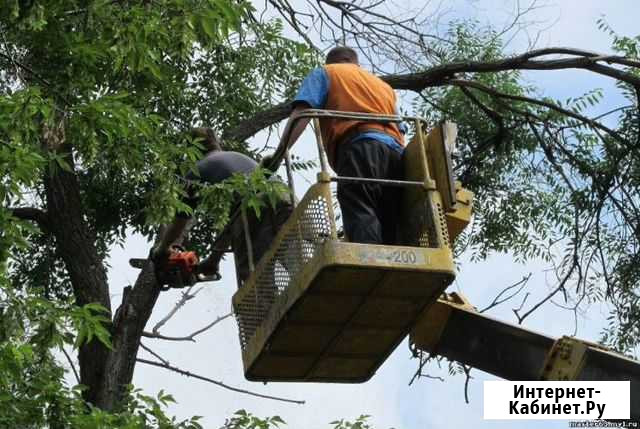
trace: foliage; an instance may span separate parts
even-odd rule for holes
[[[180,422],[166,416],[163,410],[173,399],[161,392],[156,398],[146,396],[137,391],[132,391],[126,409],[119,413],[108,413],[92,407],[84,402],[81,397],[82,386],[69,387],[64,377],[67,370],[58,362],[65,348],[78,347],[81,342],[98,340],[109,346],[109,334],[101,323],[105,309],[91,303],[81,308],[71,304],[60,306],[35,294],[16,294],[6,283],[0,283],[0,400],[0,428],[67,428],[125,428],[130,429],[165,428],[198,429],[197,418]]]
[[[263,419],[255,416],[244,410],[239,410],[231,418],[226,420],[224,425],[219,429],[273,429],[280,428],[286,423],[278,416],[267,417]],[[332,429],[375,429],[368,422],[370,416],[366,415],[361,415],[353,421],[342,419],[333,421],[329,423]]]
[[[275,208],[277,201],[286,198],[288,194],[288,189],[278,177],[274,175],[270,180],[271,172],[262,168],[258,168],[250,174],[235,174],[223,182],[213,185],[197,183],[192,184],[195,188],[200,201],[196,216],[198,220],[192,230],[191,236],[198,238],[190,244],[201,254],[208,254],[214,241],[216,231],[220,231],[227,225],[232,209],[238,207],[243,210],[255,212],[259,219],[263,208],[269,206]]]
[[[220,429],[274,429],[282,427],[286,423],[278,416],[273,416],[262,419],[251,414],[244,410],[238,410],[231,418],[227,419],[224,424]]]
[[[188,88],[189,105],[193,106],[189,116],[182,118],[187,125],[199,122],[211,124],[218,132],[222,133],[238,124],[239,119],[246,118],[274,104],[293,97],[294,93],[302,79],[310,69],[318,63],[319,57],[304,44],[293,42],[282,35],[283,28],[280,21],[270,21],[261,26],[250,26],[248,30],[196,57],[189,69],[194,81]],[[238,149],[245,152],[248,148],[244,142],[225,141],[226,148]]]
[[[43,138],[45,129],[63,128],[65,141],[73,145],[73,156],[87,218],[96,234],[98,250],[105,256],[113,244],[122,243],[129,230],[151,234],[157,224],[169,220],[177,210],[187,209],[181,201],[184,191],[180,179],[201,155],[201,146],[187,137],[185,131],[200,122],[222,130],[291,93],[303,76],[318,60],[309,48],[282,37],[282,26],[277,20],[261,25],[247,20],[245,14],[252,9],[248,3],[228,0],[205,1],[165,0],[151,4],[122,5],[112,1],[76,2],[45,1],[24,3],[15,1],[0,13],[0,28],[8,37],[6,49],[13,54],[12,61],[0,56],[0,63],[10,81],[0,96],[0,168],[3,174],[0,198],[4,206],[43,206],[44,191],[40,179],[48,168],[71,168],[65,153],[47,148]],[[0,209],[0,261],[6,262],[10,246],[21,241],[37,252],[24,259],[19,249],[11,249],[16,258],[11,269],[14,284],[47,283],[47,296],[69,296],[69,283],[52,240]],[[226,142],[233,149],[247,151],[246,142]],[[16,64],[29,63],[30,74]],[[214,229],[201,242],[209,242]]]
[[[603,341],[623,352],[632,352],[640,342],[639,317],[640,311],[638,259],[640,255],[636,228],[640,220],[637,205],[640,200],[638,133],[636,90],[625,84],[618,84],[629,105],[598,116],[619,115],[607,121],[611,129],[596,128],[586,118],[603,109],[603,91],[596,89],[566,100],[555,100],[542,96],[539,90],[527,84],[518,70],[494,73],[471,73],[455,77],[480,84],[474,87],[454,86],[426,89],[415,101],[415,106],[433,123],[445,119],[459,123],[456,167],[459,179],[475,193],[473,224],[458,243],[457,253],[470,249],[473,259],[482,259],[495,252],[509,252],[522,262],[541,260],[547,262],[555,276],[548,299],[561,296],[565,307],[581,312],[594,302],[609,301],[613,306],[610,323],[603,335]],[[453,26],[449,33],[454,46],[442,53],[448,61],[495,61],[506,56],[499,35],[493,30],[479,27],[474,23],[464,22]],[[638,40],[612,34],[614,50],[631,59],[637,57]]]
[[[98,253],[98,264],[105,266],[109,251],[132,231],[151,234],[178,211],[192,210],[185,204],[184,176],[202,156],[203,146],[189,137],[188,129],[201,123],[221,131],[288,95],[318,59],[310,48],[285,38],[278,20],[261,24],[252,19],[253,6],[246,0],[159,0],[140,2],[35,0],[26,2],[11,0],[0,8],[0,267],[3,324],[18,326],[3,345],[4,367],[12,368],[2,392],[4,399],[15,396],[21,400],[3,402],[5,416],[13,415],[26,426],[56,426],[50,410],[73,419],[77,427],[197,427],[197,421],[181,423],[166,418],[161,410],[171,397],[149,398],[137,392],[132,393],[125,412],[114,414],[90,408],[80,398],[81,389],[68,389],[63,381],[64,370],[59,364],[62,347],[79,348],[96,341],[111,349],[111,309],[90,302],[80,307],[73,304],[77,290],[59,246],[66,233],[56,235],[50,227],[60,221],[47,215],[52,190],[47,188],[48,179],[66,174],[76,184],[81,206],[65,216],[76,216],[89,227],[82,239]],[[258,211],[283,193],[281,184],[267,179],[262,170],[246,178],[236,177],[223,184],[202,191],[209,229],[193,246],[206,247],[227,218],[232,199],[236,197],[249,209]],[[41,216],[33,223],[12,209],[27,207]],[[226,146],[248,153],[247,143],[229,141]],[[45,399],[32,393],[40,390],[50,396]],[[72,194],[77,190],[68,188],[60,192]]]
[[[343,419],[331,422],[330,424],[333,425],[333,429],[375,429],[367,422],[370,416],[366,415],[360,415],[355,421],[351,422]]]
[[[598,180],[604,183],[613,184],[610,196],[618,206],[613,208],[607,205],[598,208],[606,222],[601,229],[601,236],[596,237],[604,248],[603,254],[609,262],[604,265],[603,274],[607,284],[606,294],[615,306],[608,319],[609,323],[604,333],[604,340],[622,350],[633,350],[640,341],[640,208],[640,156],[638,149],[640,142],[640,122],[638,112],[640,100],[640,90],[630,85],[618,82],[617,85],[631,108],[623,109],[619,118],[618,132],[630,143],[626,145],[609,139],[604,148],[598,150],[596,157]],[[640,36],[628,37],[616,34],[602,18],[598,23],[599,28],[609,34],[613,40],[613,49],[618,54],[634,60],[640,59]],[[640,77],[640,69],[628,67],[626,71]]]
[[[563,207],[567,197],[565,190],[551,189],[542,180],[531,186],[541,167],[536,140],[521,116],[511,111],[488,95],[480,93],[473,94],[479,102],[496,111],[501,117],[500,121],[492,120],[458,88],[445,87],[426,91],[421,99],[416,100],[424,116],[433,124],[442,119],[451,120],[459,124],[456,159],[457,173],[461,181],[474,192],[474,229],[466,231],[461,250],[470,246],[476,258],[484,258],[493,252],[513,252],[518,259],[549,258],[547,243],[566,231],[568,219],[562,216],[558,208]],[[494,31],[477,29],[471,24],[460,23],[450,30],[456,44],[449,54],[449,60],[454,61],[462,58],[487,61],[495,60],[503,55],[501,41]],[[522,84],[520,72],[510,71],[493,74],[480,74],[466,77],[508,94],[520,96],[533,95],[534,89]],[[517,107],[528,109],[523,103]]]

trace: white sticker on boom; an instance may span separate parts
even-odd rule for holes
[[[384,248],[372,248],[360,250],[358,255],[362,263],[383,263],[409,265],[424,265],[426,262],[424,253],[418,251],[407,249],[394,249]]]

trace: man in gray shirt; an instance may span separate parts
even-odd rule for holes
[[[235,174],[250,174],[258,167],[258,163],[244,154],[230,151],[223,151],[219,141],[213,130],[206,128],[197,128],[192,130],[193,137],[202,138],[207,153],[205,157],[196,163],[198,174],[190,171],[185,177],[186,181],[214,184],[222,182]],[[288,219],[293,209],[292,203],[280,199],[275,208],[269,207],[263,211],[260,220],[251,210],[247,214],[254,263],[258,263],[269,247],[273,239],[281,227]],[[157,261],[168,257],[170,248],[185,230],[191,218],[188,213],[178,213],[163,235],[161,242],[152,250],[152,258]],[[250,274],[246,241],[241,221],[237,221],[232,227],[232,248],[235,256],[237,275],[240,285],[244,283]],[[204,274],[210,275],[218,272],[218,264],[221,254],[209,257],[201,266]],[[188,190],[188,197],[184,202],[195,209],[199,201],[193,190]]]

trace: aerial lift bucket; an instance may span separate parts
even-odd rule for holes
[[[430,142],[445,154],[452,127],[440,126],[427,138],[423,137],[421,120],[415,119],[416,135],[406,149],[406,180],[385,184],[404,188],[401,245],[376,245],[351,243],[340,240],[337,235],[330,181],[359,180],[354,178],[332,177],[328,174],[318,133],[322,172],[318,174],[318,182],[308,190],[274,240],[271,247],[233,297],[233,306],[238,325],[246,379],[260,381],[337,382],[354,383],[367,381],[413,327],[417,319],[454,279],[455,271],[448,231],[457,234],[470,213],[471,194],[452,183],[449,164],[447,183],[437,187],[428,160]],[[308,110],[299,115],[315,118],[325,116],[355,118],[360,120],[399,121],[399,117]],[[446,189],[448,193],[444,199],[439,189]]]

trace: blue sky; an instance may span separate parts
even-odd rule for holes
[[[482,380],[494,378],[475,370],[469,389],[471,404],[464,404],[464,377],[449,377],[435,366],[430,369],[434,375],[443,375],[446,381],[420,379],[411,386],[407,385],[417,366],[403,342],[370,382],[359,385],[277,384],[264,385],[244,381],[235,321],[228,319],[215,328],[199,337],[197,343],[142,341],[177,366],[246,389],[268,394],[307,400],[306,406],[294,405],[255,398],[223,390],[215,386],[160,369],[138,365],[134,380],[137,386],[152,394],[162,389],[173,394],[179,403],[169,410],[181,417],[203,415],[206,428],[216,428],[237,409],[243,408],[262,416],[279,414],[293,428],[321,429],[329,427],[327,423],[337,418],[354,418],[361,414],[372,414],[371,421],[377,429],[395,428],[399,429],[476,427],[487,428],[567,428],[567,422],[483,421],[482,416]],[[541,29],[555,23],[543,32],[537,47],[568,46],[609,52],[610,37],[596,28],[596,20],[602,15],[618,33],[637,36],[638,0],[597,1],[593,0],[554,0],[535,12],[534,17]],[[517,264],[507,255],[496,255],[481,263],[471,264],[463,258],[460,262],[461,272],[452,288],[464,292],[478,308],[488,303],[501,288],[517,281],[530,272],[536,273],[531,281],[533,295],[543,296],[548,287],[544,274],[539,273],[545,266],[533,263],[526,266]],[[235,288],[232,262],[223,263],[224,281],[210,284],[161,330],[168,335],[189,333],[230,311],[230,300]],[[582,71],[530,72],[525,75],[543,94],[564,99],[597,87],[605,90],[606,98],[602,110],[619,103],[620,97],[611,81]],[[147,255],[149,245],[141,237],[131,236],[124,249],[114,248],[111,257],[110,281],[117,295],[125,285],[134,283],[137,272],[127,266],[127,258]],[[461,0],[449,2],[452,17],[465,16],[500,25],[507,16],[503,11],[512,10],[513,1],[478,0],[467,2]],[[525,321],[526,327],[555,336],[572,333],[574,323],[571,315],[548,305]],[[579,322],[579,337],[596,340],[606,314],[605,308],[593,306]],[[179,298],[178,290],[162,293],[152,318],[149,328],[169,311]],[[492,316],[514,323],[510,303],[491,311]],[[296,147],[304,154],[313,154],[314,143],[308,134]],[[509,46],[514,53],[526,48],[526,36],[522,34]],[[304,190],[306,181],[299,179],[298,192]],[[112,301],[120,302],[119,294]]]

